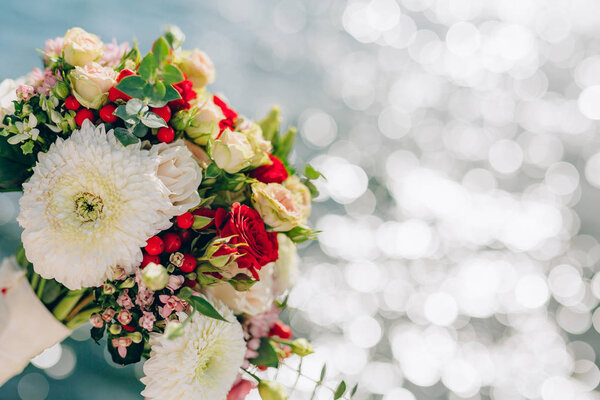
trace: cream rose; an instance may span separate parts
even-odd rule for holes
[[[224,283],[214,286],[210,286],[205,290],[208,295],[218,299],[237,314],[256,315],[268,311],[272,306],[274,301],[273,284],[273,278],[274,270],[272,264],[268,264],[263,267],[259,273],[260,280],[253,285],[246,291],[238,291],[232,287],[229,283]]]
[[[69,76],[73,93],[76,98],[84,107],[89,108],[98,109],[105,104],[108,97],[108,92],[116,83],[117,74],[112,68],[104,67],[97,63],[93,62],[81,67],[77,66],[70,72]]]
[[[172,203],[178,210],[178,215],[182,214],[199,204],[200,200],[198,189],[202,179],[202,170],[185,144],[183,140],[178,140],[169,144],[163,143],[152,147],[152,152],[159,158],[159,164],[157,174],[159,178],[170,191],[169,197]]]
[[[221,108],[216,105],[211,96],[211,98],[198,101],[191,101],[192,111],[190,123],[185,131],[188,137],[195,143],[199,145],[206,146],[210,138],[215,139],[220,134],[219,122],[225,118]]]
[[[286,235],[282,233],[278,233],[277,238],[279,246],[278,252],[279,256],[277,260],[274,264],[274,273],[273,277],[274,281],[273,291],[275,296],[279,296],[292,289],[298,279],[299,271],[298,265],[300,261],[295,243]]]
[[[63,46],[64,58],[66,62],[74,66],[84,66],[92,62],[97,61],[103,56],[103,52],[104,45],[97,35],[91,34],[80,28],[76,27],[71,29],[65,34]]]
[[[273,230],[283,232],[288,231],[306,222],[303,210],[297,203],[296,199],[293,193],[283,185],[276,183],[271,183],[267,184],[260,182],[256,182],[251,185],[252,193],[252,203],[266,224],[273,228]]]
[[[243,121],[237,129],[245,134],[255,154],[253,158],[250,161],[250,166],[257,167],[270,163],[270,160],[268,154],[272,149],[271,141],[265,140],[260,126],[248,119],[244,119]]]
[[[207,54],[197,49],[190,51],[184,51],[179,54],[175,61],[175,62],[179,67],[187,76],[188,80],[192,82],[195,88],[201,88],[213,82],[215,78],[215,68],[213,63]]]
[[[303,216],[306,220],[310,216],[311,210],[312,196],[310,191],[307,186],[303,184],[298,176],[295,175],[291,176],[283,182],[284,187],[291,191],[294,196],[297,205],[301,208]]]
[[[208,147],[209,155],[214,160],[218,167],[229,173],[235,173],[251,165],[251,161],[256,155],[250,142],[245,134],[240,132],[236,132],[226,129],[218,139],[210,141]]]

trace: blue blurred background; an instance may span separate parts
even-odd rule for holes
[[[287,123],[298,125],[301,133],[293,159],[299,165],[309,161],[326,175],[311,221],[321,232],[320,239],[301,248],[303,275],[289,302],[299,310],[290,317],[297,334],[311,337],[318,351],[304,362],[305,373],[316,378],[323,362],[327,361],[332,383],[342,378],[361,384],[357,399],[390,400],[460,399],[481,400],[599,400],[600,310],[599,235],[600,141],[597,122],[600,118],[600,3],[594,0],[549,1],[539,0],[323,0],[115,1],[89,2],[32,0],[25,2],[0,2],[0,55],[0,78],[16,78],[41,65],[35,49],[74,26],[80,26],[105,40],[138,41],[145,51],[168,23],[178,25],[188,36],[184,47],[204,49],[216,63],[217,79],[211,90],[225,94],[234,108],[251,117],[262,117],[273,103],[282,106]],[[85,328],[48,352],[0,389],[0,399],[140,399],[139,366],[122,369],[108,362],[104,349],[89,342]],[[17,194],[0,195],[0,251],[8,255],[18,246]],[[312,387],[303,379],[293,398],[308,400]],[[287,383],[294,378],[283,371],[277,378]],[[330,399],[332,393],[322,390],[316,399]]]

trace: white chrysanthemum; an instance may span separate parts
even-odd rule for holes
[[[35,271],[45,278],[54,278],[71,289],[101,285],[112,267],[118,265],[131,274],[142,259],[141,247],[145,246],[146,239],[171,226],[170,219],[178,212],[169,199],[169,191],[157,175],[159,160],[147,150],[142,150],[139,143],[125,147],[115,137],[112,131],[105,133],[104,124],[96,128],[86,120],[81,128],[65,140],[59,138],[45,154],[41,152],[30,181],[24,184],[24,193],[20,201],[19,223],[24,229],[22,240],[28,259],[33,263]]]
[[[182,335],[174,339],[169,339],[165,336],[154,333],[150,337],[151,351],[150,358],[144,363],[143,370],[146,376],[140,380],[147,386],[141,393],[148,400],[225,400],[238,374],[244,360],[246,349],[242,328],[231,311],[220,302],[214,300],[210,302],[228,322],[223,322],[195,313],[190,321],[185,327]]]
[[[169,198],[177,210],[179,216],[200,203],[200,197],[198,192],[198,188],[202,179],[202,170],[182,139],[169,144],[162,143],[152,147],[152,154],[155,154],[159,159],[158,175],[162,182],[166,185],[170,192]]]

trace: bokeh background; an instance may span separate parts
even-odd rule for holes
[[[225,95],[242,114],[260,118],[274,103],[282,105],[287,123],[299,125],[301,133],[294,157],[298,165],[309,162],[326,174],[311,222],[322,232],[318,240],[303,247],[303,275],[289,302],[298,310],[290,315],[297,333],[311,337],[319,351],[304,362],[304,373],[315,378],[326,361],[332,382],[343,378],[360,384],[357,399],[408,400],[422,399],[565,400],[599,399],[600,372],[596,364],[600,350],[600,290],[599,259],[600,141],[597,121],[600,115],[600,3],[595,0],[336,0],[101,1],[0,1],[0,78],[15,78],[40,65],[35,49],[75,24],[100,35],[105,41],[139,39],[141,49],[147,50],[166,24],[178,24],[187,34],[186,47],[198,47],[211,54],[219,75],[212,89]],[[103,349],[88,341],[85,328],[48,352],[0,389],[0,399],[140,399],[140,367],[113,367]],[[18,245],[17,194],[0,195],[0,251],[9,255]],[[309,399],[311,386],[303,379],[293,398]],[[315,398],[330,399],[332,393],[322,390]],[[292,378],[284,372],[278,378],[285,381]]]

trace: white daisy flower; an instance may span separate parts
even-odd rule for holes
[[[145,362],[143,369],[146,376],[140,380],[147,386],[141,393],[148,400],[225,400],[238,374],[244,360],[246,349],[242,328],[231,311],[219,301],[211,301],[213,305],[228,322],[224,322],[194,313],[191,320],[186,324],[182,335],[174,339],[169,339],[164,335],[153,333],[150,338],[151,350],[150,358]],[[180,318],[185,318],[185,314],[180,313]]]
[[[171,226],[170,219],[178,212],[169,199],[169,191],[157,174],[159,160],[138,143],[125,147],[115,137],[112,130],[106,133],[103,125],[96,127],[86,120],[81,128],[65,140],[59,138],[45,154],[41,152],[30,181],[24,184],[24,193],[20,201],[19,223],[24,229],[22,240],[28,259],[33,263],[35,271],[45,278],[54,278],[71,289],[101,285],[114,266],[120,266],[128,273],[132,273],[142,260],[141,247],[145,246],[147,239]]]

